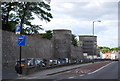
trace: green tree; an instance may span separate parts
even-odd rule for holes
[[[43,28],[40,27],[42,26],[40,25],[35,25],[31,24],[31,20],[32,20],[36,19],[34,17],[35,14],[40,20],[43,20],[47,22],[51,22],[49,21],[53,18],[51,13],[50,12],[51,9],[49,4],[44,2],[3,2],[2,5],[2,15],[3,29],[11,31],[11,28],[13,27],[10,27],[8,23],[9,21],[13,21],[20,24],[21,25],[21,29],[23,29],[22,33],[28,33],[26,34],[35,33],[39,33],[38,30]],[[38,23],[40,22],[39,20]],[[26,25],[27,27],[24,26]],[[12,24],[11,22],[10,24]],[[8,28],[9,26],[10,28]],[[15,27],[14,28],[15,30]]]
[[[15,30],[15,26],[17,22],[18,21],[14,21],[14,18],[12,18],[16,16],[12,13],[11,12],[11,11],[15,11],[15,7],[16,3],[6,2],[2,2],[1,9],[2,7],[2,29],[4,30],[11,31]]]
[[[120,45],[119,47],[111,48],[112,51],[120,51]]]
[[[73,33],[72,36],[72,45],[77,46],[78,46],[78,42],[76,37]]]
[[[98,46],[98,47],[102,53],[110,52],[112,50],[108,47],[106,47]]]
[[[43,38],[45,38],[50,40],[52,37],[52,32],[53,31],[50,30],[46,31],[45,35],[44,33],[42,37]]]

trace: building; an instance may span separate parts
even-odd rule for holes
[[[112,51],[111,55],[111,59],[118,59],[119,57],[119,51]]]
[[[96,53],[97,57],[100,57],[100,50],[101,49],[97,48]]]
[[[61,58],[59,59],[69,58],[70,60],[71,56],[71,37],[72,35],[71,30],[61,29],[55,29],[57,30],[53,30],[53,41],[54,51],[54,55],[52,56],[56,59],[58,59]]]
[[[102,59],[111,59],[111,52],[108,52],[104,54],[104,58]]]
[[[83,49],[83,53],[87,53],[88,57],[89,55],[91,59],[94,54],[94,57],[98,56],[97,55],[97,36],[89,35],[80,35],[79,38],[81,44]]]
[[[102,52],[101,56],[102,54],[102,59],[119,59],[119,51],[110,51],[112,52],[107,52],[103,54]]]

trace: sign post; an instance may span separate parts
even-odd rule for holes
[[[21,54],[22,46],[25,46],[26,42],[26,36],[18,36],[18,46],[20,46],[20,58],[19,56],[20,64],[20,72],[18,73],[22,74],[22,70],[21,63]]]
[[[18,46],[25,46],[26,42],[26,36],[18,36]]]
[[[20,25],[17,24],[16,27],[16,34],[20,34]]]

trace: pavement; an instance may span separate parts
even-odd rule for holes
[[[18,76],[15,70],[2,70],[2,77],[1,75],[2,79],[13,79],[18,78]]]
[[[50,78],[53,74],[53,76],[57,74],[64,73],[64,72],[76,69],[81,68],[85,68],[82,70],[80,70],[85,72],[78,72],[81,73],[86,73],[91,72],[109,63],[112,63],[110,62],[97,62],[93,64],[92,63],[82,64],[76,65],[66,66],[57,68],[44,70],[30,75],[26,76],[22,76],[17,78],[18,79],[49,79],[49,76]],[[89,67],[89,69],[93,69],[91,70],[86,69],[88,70],[86,72],[85,70],[88,65]],[[70,73],[74,74],[74,70],[73,72],[69,72],[68,74],[65,75],[72,74]],[[91,68],[94,67],[95,66],[99,66],[96,68]],[[101,64],[101,66],[98,65]],[[90,66],[91,64],[92,66],[92,67]]]
[[[3,74],[0,75],[2,79],[15,79],[25,77],[25,76],[17,74],[15,71],[16,70],[4,70],[4,69],[0,72]],[[52,75],[53,71],[56,72],[60,71],[58,72],[68,69],[66,68],[70,69],[74,68],[75,66],[75,68],[80,66],[78,65],[71,65],[69,66],[58,67],[51,69],[52,68],[48,69],[45,69],[38,72],[39,74],[39,72],[43,72],[44,75],[46,75],[46,73],[44,73],[44,71],[48,73],[51,73]],[[81,64],[81,66],[83,65],[87,65],[85,64]],[[34,74],[33,72],[33,75],[37,73],[36,71]],[[92,63],[87,63],[90,64]]]

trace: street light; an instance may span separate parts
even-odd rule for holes
[[[97,22],[102,22],[100,21],[93,21],[93,37],[94,35],[94,23]]]
[[[93,21],[93,37],[94,35],[94,23],[97,22],[102,22],[99,20],[97,21]],[[93,45],[93,52],[92,59],[94,59],[94,50],[95,46],[94,48],[95,44],[94,42]],[[93,62],[94,64],[94,61]]]

